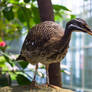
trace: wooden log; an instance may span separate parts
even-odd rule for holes
[[[9,86],[5,86],[7,87],[2,87],[0,88],[0,92],[74,92],[71,90],[65,89],[57,87],[56,88],[48,87],[44,86],[43,88],[43,86],[39,88],[30,88],[30,86],[15,86],[11,87]]]

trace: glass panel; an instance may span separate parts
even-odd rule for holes
[[[92,48],[85,48],[84,51],[84,80],[85,88],[89,88],[92,89]]]

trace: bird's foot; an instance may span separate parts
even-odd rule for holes
[[[55,89],[61,89],[57,86],[49,84],[48,86]]]
[[[59,89],[59,87],[57,86],[46,83],[44,86],[47,88],[50,87],[55,89]]]
[[[32,81],[30,85],[31,88],[39,88],[38,83],[37,85],[36,81]]]

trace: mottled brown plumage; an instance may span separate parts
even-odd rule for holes
[[[60,62],[65,56],[67,52],[69,46],[69,42],[71,37],[71,34],[72,32],[77,30],[78,31],[84,32],[88,33],[92,35],[92,33],[85,21],[81,19],[77,18],[77,19],[72,20],[68,22],[66,26],[65,31],[62,29],[60,25],[54,22],[50,21],[46,21],[39,24],[38,24],[30,30],[24,42],[20,55],[18,59],[20,59],[24,57],[26,60],[32,64],[36,64],[40,62],[41,63],[47,65],[52,64],[50,63]]]
[[[45,22],[38,24],[34,27],[31,29],[26,38],[22,48],[21,55],[26,58],[26,60],[30,62],[31,64],[35,64],[39,62],[41,62],[43,64],[49,64],[53,62],[54,64],[54,62],[58,62],[62,59],[59,58],[62,58],[59,54],[61,46],[59,45],[61,38],[62,36],[63,38],[64,33],[63,29],[59,26],[61,25],[54,23],[56,22],[49,21],[45,21]]]

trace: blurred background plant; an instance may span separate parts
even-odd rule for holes
[[[34,72],[34,70],[32,69],[27,70],[26,68],[29,66],[28,62],[25,63],[24,61],[19,61],[19,65],[15,60],[16,56],[16,54],[18,54],[20,50],[24,39],[27,33],[30,29],[31,28],[35,25],[39,23],[40,23],[40,18],[37,4],[37,0],[0,0],[0,51],[1,49],[0,58],[0,67],[2,67],[2,73],[9,72],[10,75],[12,80],[17,80],[17,82],[21,85],[25,84],[23,83],[29,84],[32,79],[32,76],[29,76],[27,73],[27,71],[30,72]],[[63,21],[67,21],[71,19],[75,18],[75,15],[71,14],[71,10],[70,10],[66,7],[62,5],[54,4],[53,5],[53,9],[55,16],[55,21],[59,23]],[[44,74],[40,72],[37,72],[38,76],[44,77]],[[44,66],[40,66],[40,69],[44,69]]]
[[[7,46],[5,42],[3,41],[1,41],[0,44],[0,49],[4,52]]]

